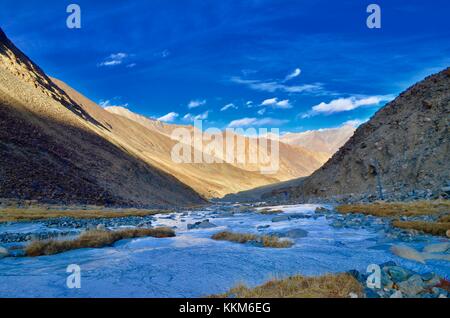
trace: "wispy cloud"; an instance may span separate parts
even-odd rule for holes
[[[229,80],[234,83],[244,85],[254,90],[268,92],[273,93],[278,91],[286,93],[308,93],[315,94],[324,93],[323,84],[319,83],[298,85],[287,85],[281,82],[277,81],[263,81],[257,80],[243,79],[239,77],[233,77]]]
[[[171,53],[168,49],[165,49],[159,52],[154,53],[155,58],[156,57],[163,58],[163,59],[168,57],[172,54]]]
[[[234,109],[238,109],[238,107],[232,103],[230,103],[226,105],[221,108],[220,111],[225,111],[231,108]]]
[[[292,108],[292,106],[289,101],[288,99],[283,100],[279,101],[278,98],[274,97],[276,98],[272,98],[264,100],[261,104],[261,106],[269,106],[274,108],[287,109]]]
[[[190,113],[187,113],[185,116],[184,114],[183,120],[190,122],[193,122],[195,120],[206,120],[208,118],[210,111],[204,111],[206,112],[196,115],[194,115]]]
[[[284,80],[285,82],[297,77],[300,76],[301,72],[301,69],[300,68],[296,68],[295,70],[286,76]]]
[[[188,104],[188,108],[190,109],[194,108],[199,107],[206,104],[206,100],[191,100]]]
[[[353,97],[335,99],[327,103],[323,102],[317,105],[313,106],[311,110],[307,113],[301,117],[305,118],[321,114],[330,114],[343,112],[350,111],[361,107],[368,106],[374,106],[379,104],[382,102],[387,102],[393,99],[395,97],[392,95],[379,95],[375,96],[365,96],[361,97],[351,96]]]
[[[128,103],[121,103],[113,102],[110,100],[101,100],[97,103],[102,107],[104,108],[111,107],[122,107],[126,108],[128,107]],[[117,100],[120,98],[115,98],[113,99]]]
[[[260,127],[261,126],[278,126],[286,124],[289,120],[284,120],[276,119],[268,117],[259,119],[257,118],[252,118],[247,117],[243,118],[231,121],[228,125],[229,128],[247,127],[252,126]]]
[[[175,112],[169,112],[169,113],[163,116],[158,118],[159,121],[168,122],[172,122],[178,118],[179,114]]]
[[[100,63],[97,65],[100,67],[107,66],[105,67],[115,66],[123,64],[125,60],[130,56],[126,53],[118,52],[120,53],[114,53],[110,55],[106,58]],[[128,64],[130,65],[134,64],[132,63],[133,64]]]

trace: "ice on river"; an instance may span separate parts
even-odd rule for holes
[[[389,251],[390,245],[397,242],[386,241],[381,233],[374,229],[337,229],[330,226],[331,221],[324,218],[298,218],[280,222],[270,222],[274,216],[248,212],[225,217],[213,213],[219,206],[200,211],[192,211],[187,215],[177,214],[173,220],[165,215],[159,215],[154,225],[176,226],[177,237],[160,239],[146,238],[119,241],[112,247],[76,250],[56,255],[33,258],[0,258],[0,297],[198,297],[224,292],[238,283],[244,282],[250,285],[256,285],[274,277],[283,277],[294,274],[313,275],[357,269],[363,271],[371,264],[392,260],[403,266],[419,272],[433,271],[446,278],[450,273],[449,263],[445,261],[428,261],[426,265],[398,258]],[[297,228],[308,231],[308,237],[296,239],[293,248],[273,249],[213,240],[210,235],[225,229],[244,232],[265,233],[277,232]],[[81,268],[81,289],[69,289],[66,284],[67,274],[66,269],[69,264],[78,264]],[[317,205],[274,206],[288,214],[313,214]],[[219,227],[209,229],[187,230],[185,225],[207,219]],[[22,223],[18,229],[40,228],[38,223]],[[438,238],[429,237],[427,243],[438,242]],[[257,226],[271,225],[261,231]],[[421,247],[422,242],[410,246]],[[1,227],[0,231],[12,230]]]

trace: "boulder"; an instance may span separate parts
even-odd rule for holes
[[[322,214],[331,212],[332,211],[323,207],[319,207],[315,209],[315,213],[317,213]]]
[[[98,224],[96,228],[97,230],[101,231],[105,231],[106,230],[106,226],[103,224]]]
[[[403,298],[403,295],[401,291],[398,290],[394,292],[390,297],[391,298]]]
[[[449,239],[450,237],[450,230],[447,230],[446,233],[446,235]]]
[[[195,229],[205,229],[217,227],[216,225],[212,223],[207,219],[200,222],[197,222],[193,224],[188,224],[187,227],[188,230]]]
[[[391,280],[395,283],[399,283],[408,279],[411,275],[410,271],[407,270],[399,266],[393,266],[391,267],[389,266],[385,268],[387,268],[387,272],[389,275]]]
[[[2,258],[8,256],[9,254],[8,250],[5,248],[0,246],[0,258]]]
[[[399,288],[400,291],[405,294],[413,297],[417,295],[424,290],[425,286],[425,285],[420,275],[415,274],[409,278],[405,281],[403,281],[397,284]]]
[[[287,230],[289,231],[275,233],[275,235],[279,237],[284,238],[296,239],[305,237],[309,234],[308,233],[306,230],[300,229],[290,229],[292,230]]]
[[[279,216],[273,217],[271,221],[273,222],[277,222],[288,221],[290,220],[290,217],[286,215],[281,215]]]

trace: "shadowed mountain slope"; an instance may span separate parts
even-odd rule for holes
[[[205,201],[190,188],[165,172],[143,161],[133,153],[105,137],[111,129],[107,122],[98,121],[59,87],[35,64],[14,46],[0,29],[0,199],[35,200],[48,203],[144,206],[157,206],[201,204]]]
[[[264,199],[275,199],[305,202],[327,199],[345,201],[387,199],[429,198],[442,196],[447,197],[450,184],[449,128],[450,118],[450,68],[429,77],[411,87],[381,109],[366,123],[360,126],[346,144],[321,168],[309,177],[299,181],[299,185],[275,190],[264,195]]]

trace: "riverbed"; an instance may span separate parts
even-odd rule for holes
[[[263,214],[256,211],[247,211],[239,206],[216,205],[203,209],[174,214],[169,217],[164,214],[153,216],[152,226],[169,226],[176,230],[176,238],[142,238],[119,241],[111,247],[75,250],[51,256],[31,257],[8,257],[0,259],[0,297],[200,297],[224,292],[240,282],[253,286],[272,278],[280,278],[295,274],[316,275],[348,271],[354,269],[365,272],[367,265],[393,261],[404,267],[420,273],[433,272],[443,277],[450,277],[450,263],[445,260],[429,260],[424,264],[400,258],[391,253],[390,246],[400,243],[418,249],[427,244],[450,241],[448,239],[422,235],[408,242],[400,241],[385,234],[385,223],[376,222],[355,227],[334,227],[336,215],[327,216],[314,212],[320,205],[299,205],[271,207],[279,214]],[[293,229],[307,230],[307,236],[291,238],[295,243],[291,248],[265,248],[255,245],[211,240],[213,234],[224,230],[262,234],[284,233]],[[40,222],[23,222],[0,226],[0,232],[11,231],[41,231],[47,227]],[[65,271],[70,264],[77,264],[81,270],[81,288],[69,289],[66,282],[69,274]],[[188,229],[188,224],[207,220],[216,227],[200,229]]]

